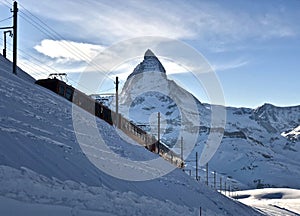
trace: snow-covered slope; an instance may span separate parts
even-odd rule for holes
[[[180,170],[176,169],[163,177],[147,181],[132,182],[113,177],[100,170],[89,161],[86,154],[90,154],[97,159],[96,151],[84,154],[77,141],[73,127],[72,116],[72,104],[59,96],[39,86],[12,74],[6,68],[8,62],[0,56],[0,111],[1,115],[0,120],[0,212],[7,212],[8,204],[14,208],[9,215],[19,215],[25,212],[29,215],[46,215],[50,214],[61,215],[193,215],[199,215],[200,206],[204,215],[260,215],[256,211],[242,204],[235,202],[208,188],[204,184],[196,182]],[[137,145],[132,145],[121,139],[114,128],[101,120],[97,118],[97,126],[103,138],[109,141],[111,149],[121,157],[137,160],[148,160],[157,156]],[[88,127],[94,117],[82,110],[80,119],[82,125]],[[124,165],[117,159],[111,160],[111,166],[120,167]],[[153,167],[145,167],[144,172],[153,172]]]
[[[3,73],[6,72],[12,73],[12,69],[13,67],[12,62],[5,58],[0,54],[0,63],[1,67],[0,69]],[[17,77],[22,78],[20,79],[25,80],[29,82],[34,83],[35,81],[35,79],[27,73],[23,71],[23,70],[18,67],[17,68]]]
[[[295,179],[300,179],[300,157],[298,156],[300,151],[300,135],[299,131],[300,123],[300,106],[288,107],[279,107],[270,104],[266,104],[256,109],[226,107],[227,118],[224,130],[224,136],[217,152],[209,163],[209,169],[223,175],[223,178],[235,179],[236,184],[231,181],[233,187],[240,188],[273,187],[287,187],[300,188],[300,182]],[[176,142],[180,131],[182,114],[181,110],[187,110],[181,107],[191,101],[186,99],[193,96],[175,83],[176,82],[167,79],[166,71],[156,57],[147,58],[147,51],[144,59],[134,70],[127,80],[120,95],[120,103],[130,107],[128,117],[135,122],[154,134],[157,134],[157,111],[163,116],[162,127],[161,140],[172,147],[178,147]],[[195,121],[187,122],[185,126],[190,125],[190,129],[195,129],[199,130],[197,141],[195,147],[187,159],[187,169],[195,170],[195,156],[197,151],[200,155],[203,151],[204,147],[207,143],[208,137],[211,130],[211,106],[208,104],[203,104],[195,99],[196,107],[192,108],[190,103],[186,107],[191,107],[187,112],[192,114],[190,117]],[[174,94],[182,100],[176,101],[172,100]],[[169,90],[162,93],[160,91],[165,87]],[[142,73],[146,78],[138,78],[134,79],[133,77],[142,77]],[[191,143],[191,140],[185,140],[185,143]],[[149,68],[153,71],[150,77]],[[205,174],[200,171],[200,176]],[[155,55],[151,51],[151,56]],[[153,89],[148,89],[149,85]]]
[[[262,187],[285,187],[300,188],[300,182],[295,179],[300,178],[300,160],[299,156],[300,148],[300,143],[297,137],[297,128],[300,124],[300,106],[290,107],[276,107],[270,104],[266,104],[256,109],[236,108],[227,108],[227,122],[224,135],[221,146],[216,154],[210,162],[210,166],[214,169],[236,179],[251,188]]]
[[[300,190],[281,188],[268,188],[264,189],[259,189],[242,191],[238,191],[234,193],[233,197],[246,204],[254,207],[258,208],[264,212],[269,215],[276,216],[281,215],[290,216],[296,216],[300,215]]]

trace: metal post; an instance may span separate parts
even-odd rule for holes
[[[181,137],[181,159],[183,163],[183,137]]]
[[[196,167],[196,179],[198,182],[198,152],[196,152],[196,161],[195,159]]]
[[[222,177],[220,177],[220,193],[222,193]]]
[[[158,112],[158,137],[157,150],[159,155],[160,150],[159,147],[160,149],[159,143],[160,145],[160,112]]]
[[[224,191],[226,197],[226,189],[227,191],[226,182],[228,180],[225,179],[224,188],[225,190]]]
[[[208,178],[209,180],[208,176],[209,178],[208,174],[209,176],[208,169],[208,163],[206,163],[206,184],[207,186],[209,182]]]
[[[4,33],[4,46],[3,53],[3,57],[6,58],[6,30]]]
[[[6,49],[7,45],[6,47],[7,38],[6,40],[7,36],[6,38],[7,33],[9,33],[9,36],[12,37],[12,31],[10,30],[6,30],[8,31],[4,31],[4,46],[3,53],[3,57],[6,58],[6,52],[7,54]]]
[[[216,171],[214,171],[214,189],[216,189]]]
[[[13,12],[12,10],[13,14],[13,73],[16,74],[17,74],[17,14],[18,10],[17,3],[16,0],[13,4]]]
[[[119,126],[119,109],[118,111],[119,106],[118,108],[119,103],[118,96],[118,83],[119,85],[118,77],[116,77],[116,83],[115,81],[116,87],[116,125],[117,129]]]

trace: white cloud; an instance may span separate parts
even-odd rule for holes
[[[103,46],[84,43],[79,43],[71,41],[62,40],[58,41],[46,39],[42,40],[40,44],[35,46],[34,48],[39,52],[51,58],[70,61],[83,61],[87,62],[92,60],[100,51],[104,49],[104,47]]]

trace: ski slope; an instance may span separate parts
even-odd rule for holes
[[[0,215],[62,215],[199,215],[199,210],[201,206],[203,215],[261,215],[257,211],[245,205],[230,199],[208,188],[204,184],[196,182],[177,168],[170,173],[159,178],[146,181],[127,181],[113,177],[100,170],[90,162],[87,156],[89,154],[97,160],[97,153],[93,152],[83,153],[76,139],[73,127],[72,116],[72,104],[59,96],[41,87],[34,84],[34,79],[19,69],[17,77],[11,73],[11,63],[0,56],[0,194]],[[109,141],[111,149],[121,157],[134,160],[149,160],[158,156],[149,152],[139,145],[132,145],[120,137],[114,128],[101,120],[97,118],[97,126],[104,139]],[[81,110],[82,115],[80,119],[83,127],[89,125],[93,116]],[[110,166],[119,167],[125,166],[119,160],[110,158]],[[151,172],[155,168],[145,166],[144,172]],[[132,170],[138,172],[142,170]]]

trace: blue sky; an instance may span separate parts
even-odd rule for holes
[[[300,99],[299,71],[300,65],[300,0],[254,0],[196,1],[192,0],[180,1],[102,1],[96,0],[76,1],[62,0],[64,1],[50,0],[37,1],[31,0],[19,0],[19,27],[19,64],[36,78],[41,78],[52,71],[67,72],[72,80],[76,80],[78,73],[84,71],[85,61],[74,51],[70,52],[64,48],[65,44],[83,52],[85,56],[92,58],[100,51],[120,41],[137,37],[148,36],[161,36],[179,40],[193,47],[203,55],[214,69],[221,83],[225,97],[226,106],[241,106],[254,108],[267,102],[280,106],[300,105]],[[205,94],[200,93],[190,85],[189,75],[182,72],[166,62],[167,73],[198,96],[201,102],[209,102]],[[39,22],[36,17],[40,19],[63,37],[52,37],[34,28],[34,21]],[[9,10],[12,1],[6,0],[0,0],[0,21],[12,15]],[[138,58],[132,62],[121,67],[125,73],[121,77],[124,81],[133,68],[142,58]],[[10,20],[0,22],[0,26],[12,25]],[[114,85],[112,81],[102,91],[113,89]],[[3,46],[3,33],[0,37],[0,46]],[[42,63],[47,66],[39,67]],[[172,72],[177,69],[177,73]]]

